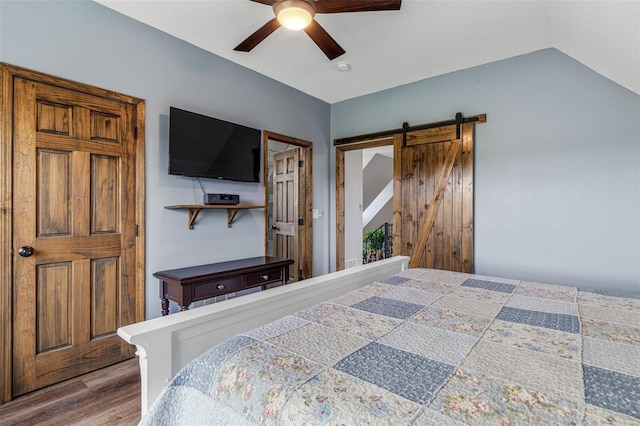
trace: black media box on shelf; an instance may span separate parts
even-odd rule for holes
[[[205,193],[203,199],[204,197],[204,205],[235,205],[239,204],[239,195],[231,194],[223,194],[209,193]]]

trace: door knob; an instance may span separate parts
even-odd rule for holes
[[[271,228],[271,230],[278,230],[277,226],[276,225],[272,225]]]
[[[35,251],[33,247],[27,246],[23,246],[19,248],[18,253],[20,256],[24,257],[28,257],[34,254]]]

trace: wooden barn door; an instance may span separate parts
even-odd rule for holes
[[[301,245],[299,241],[299,220],[301,216],[299,208],[300,161],[300,155],[298,148],[274,154],[273,175],[274,235],[274,257],[293,259],[295,263],[290,266],[290,280],[299,282],[300,276],[300,251]]]
[[[462,124],[459,136],[455,125],[431,128],[406,133],[406,145],[401,133],[394,136],[394,167],[395,171],[394,190],[394,253],[411,256],[410,266],[466,272],[473,272],[473,123]]]
[[[63,81],[52,84],[28,78],[13,78],[13,85],[13,353],[13,397],[132,357],[135,349],[116,335],[117,328],[143,319],[143,281],[139,269],[143,263],[138,221],[141,217],[136,199],[144,179],[136,165],[137,131],[144,123],[139,123],[138,104],[124,102],[117,97],[101,96],[66,87]]]

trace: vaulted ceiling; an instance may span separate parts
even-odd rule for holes
[[[95,0],[101,4],[243,66],[249,68],[329,103],[333,103],[431,77],[547,48],[556,48],[618,84],[640,94],[640,0],[610,1],[553,0],[539,1],[517,0],[403,0],[400,11],[368,12],[316,15],[316,19],[347,52],[331,62],[305,33],[279,28],[249,53],[233,51],[234,47],[274,16],[271,7],[247,0],[170,1],[166,0]],[[350,71],[338,71],[337,64],[349,64]]]

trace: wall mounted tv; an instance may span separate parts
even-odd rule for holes
[[[170,108],[169,157],[169,174],[192,177],[198,177],[247,182],[259,182],[261,137],[261,131],[259,130],[172,107]]]

